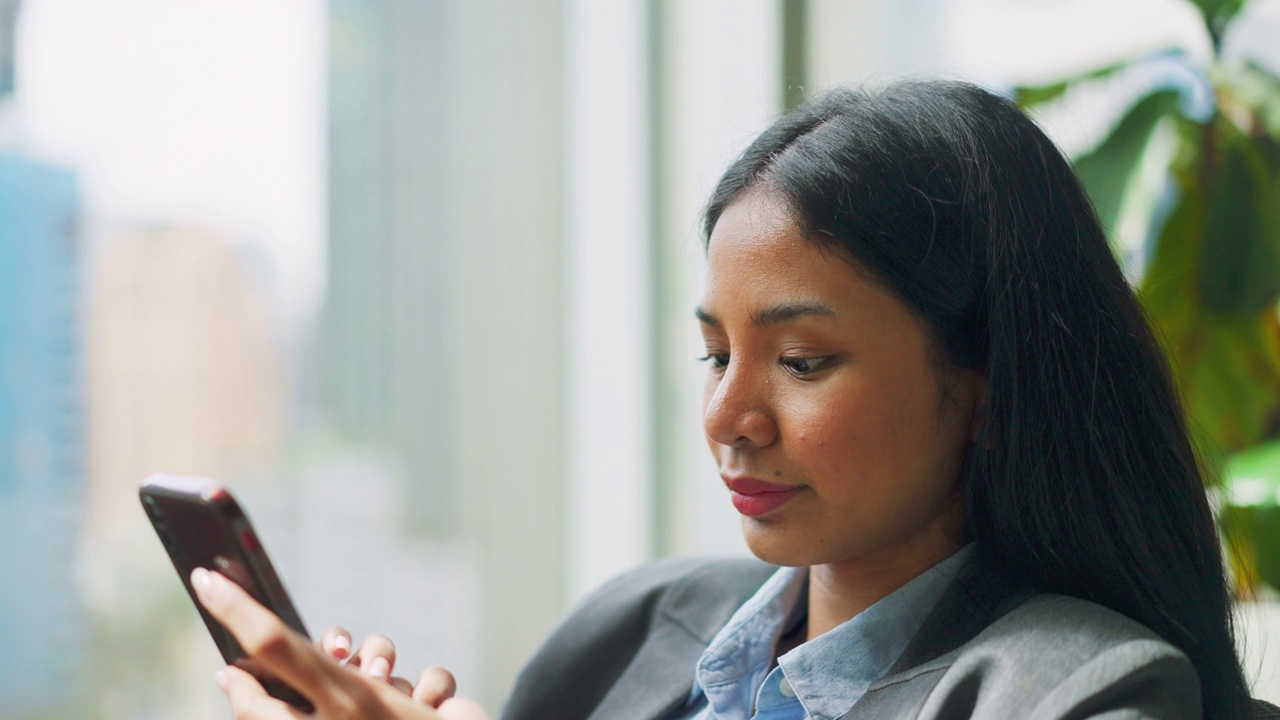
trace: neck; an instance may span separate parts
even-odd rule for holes
[[[947,558],[960,548],[959,543],[941,536],[936,542],[922,544],[914,543],[899,547],[883,550],[870,556],[811,566],[808,608],[807,640],[812,639],[847,621],[906,584],[929,568]]]

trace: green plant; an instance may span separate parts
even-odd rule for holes
[[[1051,86],[1018,89],[1017,100],[1031,109],[1061,98],[1076,85],[1101,82],[1153,62],[1184,64],[1181,84],[1153,82],[1135,100],[1102,143],[1072,160],[1113,239],[1121,220],[1151,192],[1138,179],[1145,158],[1172,139],[1165,191],[1145,219],[1149,239],[1142,250],[1147,261],[1136,279],[1141,299],[1161,333],[1196,431],[1223,453],[1231,453],[1280,435],[1280,328],[1275,307],[1280,294],[1280,78],[1253,62],[1226,63],[1221,60],[1222,36],[1244,3],[1230,0],[1197,0],[1216,53],[1211,67],[1196,67],[1187,53],[1177,50],[1116,64]],[[1211,93],[1211,102],[1195,107],[1185,96],[1200,91]],[[1220,468],[1210,452],[1205,460]],[[1204,88],[1186,87],[1201,80]]]
[[[1246,454],[1243,462],[1228,462],[1229,457],[1280,438],[1280,197],[1280,76],[1255,60],[1223,54],[1235,25],[1249,20],[1242,0],[1195,0],[1213,51],[1207,65],[1182,48],[1120,62],[1049,86],[1018,88],[1015,99],[1033,111],[1068,101],[1074,89],[1129,83],[1140,87],[1110,133],[1093,148],[1072,160],[1137,288],[1143,305],[1162,336],[1211,484],[1224,477],[1227,533],[1247,547],[1235,556],[1237,575],[1246,587],[1260,576],[1280,584],[1280,545],[1265,532],[1278,498],[1271,492],[1246,502],[1233,485],[1233,473],[1245,481],[1280,475],[1280,452]],[[1138,243],[1122,240],[1122,228],[1140,227]],[[1268,462],[1277,464],[1274,472],[1258,470]],[[1160,167],[1153,184],[1150,171],[1153,162]],[[1259,568],[1256,564],[1266,559],[1276,567]]]

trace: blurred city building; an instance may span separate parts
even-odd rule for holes
[[[284,427],[284,399],[279,354],[270,334],[268,309],[245,257],[230,243],[210,232],[184,227],[130,229],[104,241],[87,275],[86,331],[89,482],[77,566],[80,589],[95,622],[95,656],[127,659],[95,672],[94,703],[112,717],[138,717],[181,702],[186,694],[204,699],[208,676],[179,673],[158,688],[154,678],[175,675],[167,667],[200,667],[194,657],[212,662],[216,656],[149,525],[141,519],[136,489],[143,477],[159,470],[219,477],[239,487],[255,483],[278,463]]]
[[[445,620],[476,629],[468,641],[481,675],[471,677],[468,692],[495,706],[506,693],[516,670],[563,608],[565,555],[567,543],[565,287],[565,29],[562,3],[545,0],[500,0],[462,4],[443,0],[329,0],[328,82],[328,276],[320,353],[321,401],[341,444],[366,453],[374,461],[361,476],[385,478],[390,496],[400,498],[391,517],[405,546],[430,538],[450,542],[446,557],[422,556],[382,582],[381,593],[412,587],[458,557],[470,558],[474,590],[457,583],[433,607],[406,609],[424,619],[450,607],[464,611]]]
[[[86,626],[71,571],[84,493],[82,366],[79,275],[81,264],[80,235],[81,205],[75,173],[13,155],[0,155],[0,547],[5,548],[0,564],[0,644],[13,650],[0,658],[0,697],[4,698],[6,716],[77,706],[80,675],[85,671]]]
[[[328,277],[322,324],[321,403],[340,441],[382,454],[406,499],[403,525],[437,538],[450,537],[458,528],[458,498],[451,401],[452,300],[456,295],[449,231],[449,86],[450,16],[443,1],[381,0],[374,2],[333,1],[329,3]]]
[[[141,541],[149,552],[156,543],[147,524],[137,522],[136,489],[143,476],[158,471],[254,479],[277,460],[282,442],[284,397],[278,355],[268,328],[269,317],[259,288],[254,287],[244,261],[229,243],[201,229],[173,228],[133,230],[106,242],[90,269],[86,319],[90,417],[89,482],[82,568],[85,592],[91,606],[107,610],[128,608],[135,580],[118,571]],[[98,553],[113,555],[113,563],[94,559]]]
[[[17,15],[21,0],[0,0],[0,98],[13,92],[15,82],[15,47]]]

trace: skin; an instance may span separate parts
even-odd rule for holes
[[[314,714],[307,715],[267,695],[255,678],[232,665],[219,672],[217,682],[230,699],[236,720],[392,720],[488,720],[485,711],[472,701],[453,697],[454,683],[451,675],[438,667],[425,669],[416,687],[403,680],[390,676],[395,661],[394,647],[387,638],[375,637],[364,642],[350,664],[339,664],[334,656],[347,654],[351,638],[338,627],[327,632],[320,648],[286,626],[279,618],[252,599],[238,585],[218,573],[197,569],[190,577],[200,603],[234,635],[245,651],[265,668],[309,698],[317,708]]]
[[[759,517],[742,517],[743,533],[754,555],[774,564],[811,567],[808,638],[816,637],[860,612],[957,550],[965,521],[956,476],[973,428],[983,382],[976,372],[948,369],[946,400],[924,327],[909,307],[838,252],[805,238],[780,197],[758,189],[733,202],[720,217],[709,241],[706,295],[698,311],[708,355],[704,403],[704,433],[724,479],[749,477],[800,490],[787,503]]]
[[[748,477],[799,490],[784,505],[757,517],[742,516],[742,529],[752,552],[769,563],[810,567],[809,616],[805,639],[814,638],[857,614],[958,549],[965,519],[956,478],[985,386],[979,374],[952,368],[939,374],[922,324],[907,306],[844,257],[805,238],[778,196],[755,190],[731,204],[720,217],[709,243],[706,294],[698,311],[707,348],[708,369],[704,398],[704,430],[723,478]],[[396,718],[403,720],[484,720],[488,715],[474,702],[454,697],[455,679],[442,668],[427,668],[415,684],[392,676],[396,648],[382,636],[367,638],[353,654],[350,633],[333,627],[315,647],[221,575],[197,569],[191,579],[200,601],[236,638],[254,659],[316,703],[317,713],[309,717],[268,696],[253,677],[231,666],[219,673],[218,683],[229,696],[237,720]]]

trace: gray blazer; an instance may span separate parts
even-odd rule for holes
[[[1093,603],[1064,596],[1036,593],[1003,572],[977,548],[895,664],[844,716],[844,720],[875,718],[1170,718],[1200,718],[1201,704],[1198,676],[1186,656],[1141,625]],[[613,580],[584,601],[553,633],[522,672],[500,718],[504,720],[659,720],[679,711],[690,696],[696,662],[714,635],[776,569],[753,560],[677,560],[657,562]]]

